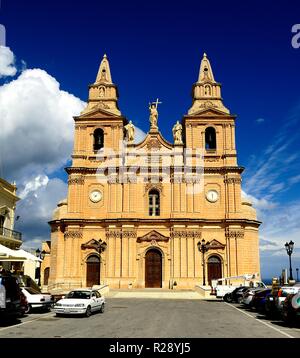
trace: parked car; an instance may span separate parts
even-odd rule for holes
[[[252,300],[251,307],[255,308],[257,311],[261,311],[260,312],[265,310],[265,305],[266,297],[268,297],[271,293],[272,290],[268,288],[267,288],[255,292]]]
[[[283,304],[286,299],[288,295],[293,295],[299,292],[300,290],[300,284],[296,283],[295,285],[291,286],[283,286],[279,287],[279,289],[274,292],[274,294],[266,298],[265,305],[265,311],[266,315],[270,317],[272,316],[281,315],[282,313],[283,308]]]
[[[261,291],[265,289],[266,288],[259,287],[255,287],[257,288],[249,288],[243,293],[243,297],[241,301],[243,304],[249,307],[251,307],[254,296],[255,293]]]
[[[28,301],[26,297],[22,291],[21,292],[21,303],[20,301],[21,307],[21,316],[24,316],[27,312],[28,314],[29,308],[29,306]]]
[[[77,314],[86,315],[88,318],[93,312],[97,311],[104,312],[105,299],[97,290],[87,289],[77,289],[70,292],[62,299],[56,302],[54,306],[54,311],[58,317],[60,315]]]
[[[18,283],[15,277],[7,274],[0,274],[0,315],[10,317],[16,317],[22,314],[21,299],[21,291]]]
[[[298,294],[289,294],[286,298],[282,305],[281,317],[286,323],[291,324],[295,323],[299,319],[300,321],[300,292],[296,293]]]
[[[24,313],[28,313],[30,312],[34,309],[39,309],[48,311],[52,305],[53,304],[53,300],[51,295],[49,294],[43,294],[30,287],[22,287],[22,291],[25,296],[26,296],[28,303],[28,310]]]
[[[246,286],[242,286],[234,289],[235,290],[229,293],[226,293],[223,298],[225,302],[233,302],[240,303],[242,299],[243,293],[250,287]]]

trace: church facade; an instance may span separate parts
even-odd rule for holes
[[[68,197],[57,204],[51,222],[51,244],[49,288],[71,288],[105,284],[115,288],[193,288],[197,284],[210,284],[212,279],[247,274],[260,273],[258,228],[260,224],[251,203],[241,197],[241,175],[244,168],[238,165],[235,141],[235,118],[225,106],[221,96],[221,85],[215,80],[209,60],[205,53],[200,66],[199,77],[192,90],[192,105],[185,116],[173,126],[173,143],[168,142],[159,131],[159,100],[149,104],[149,130],[143,141],[137,142],[134,124],[123,116],[118,107],[118,90],[112,79],[108,59],[104,55],[95,83],[89,86],[89,96],[87,106],[75,120],[75,135],[72,165],[66,169],[68,176]]]

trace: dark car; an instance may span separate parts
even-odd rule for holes
[[[15,277],[5,274],[0,274],[0,315],[5,316],[18,316],[22,314],[21,297],[21,291],[18,283]]]
[[[252,307],[258,311],[263,312],[264,312],[266,299],[269,295],[271,295],[272,290],[267,288],[263,290],[255,292],[252,301]]]
[[[241,286],[239,287],[238,287],[233,291],[226,294],[225,294],[223,298],[225,302],[233,302],[240,303],[243,296],[243,293],[250,287],[246,286]]]

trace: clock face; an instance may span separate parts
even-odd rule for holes
[[[90,194],[89,196],[91,201],[95,203],[99,202],[102,198],[102,192],[98,190],[93,190]]]
[[[217,191],[215,190],[210,190],[206,193],[206,197],[208,201],[213,203],[217,201],[219,197],[219,195]]]

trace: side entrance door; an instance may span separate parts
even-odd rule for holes
[[[222,277],[222,267],[220,258],[216,256],[211,256],[208,260],[207,267],[208,265],[208,284],[211,285],[211,281],[215,279],[218,279]]]
[[[154,249],[150,249],[146,254],[145,263],[145,287],[148,288],[161,288],[162,286],[162,256],[159,250]]]
[[[94,255],[93,255],[89,257],[87,261],[86,274],[86,285],[87,287],[91,287],[94,285],[99,285],[100,283],[100,260],[98,256]]]

